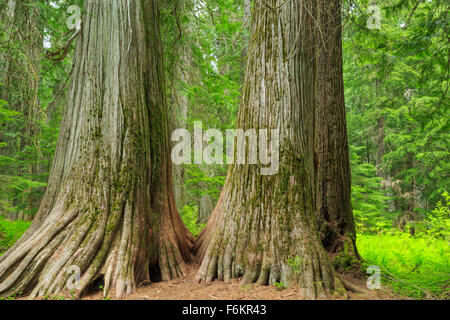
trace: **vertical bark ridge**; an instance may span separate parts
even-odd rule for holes
[[[317,13],[318,19],[318,32],[320,36],[318,42],[317,98],[316,121],[316,151],[317,156],[316,163],[316,188],[317,192],[316,205],[316,218],[323,245],[332,256],[343,253],[358,258],[356,246],[356,234],[351,202],[351,180],[346,120],[343,75],[341,24],[341,9],[340,0],[319,0]]]
[[[80,297],[99,276],[105,278],[104,295],[112,293],[119,298],[133,292],[140,283],[150,280],[149,267],[155,265],[160,269],[162,279],[167,280],[183,274],[185,263],[191,260],[192,236],[183,224],[174,204],[169,150],[168,127],[157,2],[120,0],[114,1],[87,0],[84,7],[83,28],[76,47],[73,74],[69,94],[70,99],[63,119],[54,161],[46,192],[38,213],[31,227],[12,249],[0,258],[0,297],[22,292],[33,297],[55,294],[67,288],[73,265],[81,271],[81,286],[75,294]]]
[[[242,277],[244,283],[274,284],[279,282],[300,287],[305,297],[312,298],[325,295],[339,286],[340,282],[335,279],[334,271],[318,236],[314,215],[314,167],[313,163],[314,133],[316,54],[313,19],[315,11],[315,0],[271,1],[256,0],[253,7],[252,30],[242,101],[238,119],[238,128],[278,129],[280,134],[280,164],[278,173],[271,176],[261,176],[259,165],[230,165],[226,182],[218,203],[210,219],[194,245],[197,260],[201,264],[196,278],[204,283],[216,279],[228,281],[232,278]]]

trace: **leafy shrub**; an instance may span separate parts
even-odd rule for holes
[[[435,209],[431,213],[427,213],[426,219],[424,223],[425,230],[418,234],[421,235],[425,234],[427,236],[439,239],[450,241],[450,196],[446,190],[442,195],[445,203],[441,201],[438,202]]]

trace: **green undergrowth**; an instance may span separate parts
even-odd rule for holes
[[[206,224],[207,223],[198,223],[198,215],[195,208],[192,206],[186,205],[180,210],[180,214],[182,218],[183,222],[187,228],[195,237],[199,235],[199,234]]]
[[[381,271],[381,283],[390,286],[396,292],[412,298],[425,299],[450,299],[450,251],[449,242],[445,239],[438,239],[430,237],[414,237],[402,232],[394,232],[389,234],[379,234],[375,235],[359,234],[357,238],[357,244],[359,252],[367,264],[372,265],[377,265]]]
[[[3,217],[0,217],[0,256],[4,253],[19,239],[28,228],[32,222],[16,220],[18,221],[12,221],[8,220]]]

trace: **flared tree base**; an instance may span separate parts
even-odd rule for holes
[[[280,174],[272,176],[259,176],[256,168],[233,167],[218,203],[207,225],[196,241],[194,247],[197,261],[201,264],[197,276],[197,281],[209,283],[215,279],[227,281],[241,277],[244,284],[251,283],[290,286],[299,287],[306,298],[323,298],[337,289],[342,291],[342,286],[336,276],[329,258],[320,241],[314,221],[312,201],[308,192],[308,180],[301,159],[287,157],[281,161],[290,165],[280,168]]]
[[[0,259],[0,297],[6,297],[19,294],[28,295],[32,298],[50,296],[65,292],[78,298],[92,286],[98,278],[103,278],[103,289],[105,297],[109,295],[120,298],[133,293],[141,283],[151,281],[149,269],[159,269],[161,280],[168,280],[184,275],[185,264],[191,260],[190,252],[194,238],[185,228],[177,212],[167,206],[160,218],[148,208],[149,215],[143,210],[138,210],[126,199],[121,205],[109,210],[100,203],[93,205],[89,201],[82,205],[67,207],[67,199],[61,199],[41,222],[34,221],[41,226],[35,227]],[[180,230],[175,235],[175,228]]]

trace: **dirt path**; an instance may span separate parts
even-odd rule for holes
[[[152,283],[139,288],[135,294],[129,296],[124,300],[297,300],[302,299],[301,291],[293,289],[279,289],[273,286],[260,286],[252,284],[242,286],[238,280],[233,280],[229,285],[221,281],[215,281],[209,285],[197,283],[194,279],[195,274],[195,270],[191,269],[186,277],[166,282],[162,282]],[[332,297],[332,299],[370,300],[391,299],[403,299],[393,293],[387,288],[383,286],[381,290],[370,290],[366,289],[366,279],[359,279],[346,275],[340,275],[346,282],[357,289],[361,289],[365,292],[355,292],[349,291],[348,296]],[[84,299],[102,299],[102,294],[98,292],[85,297]]]

